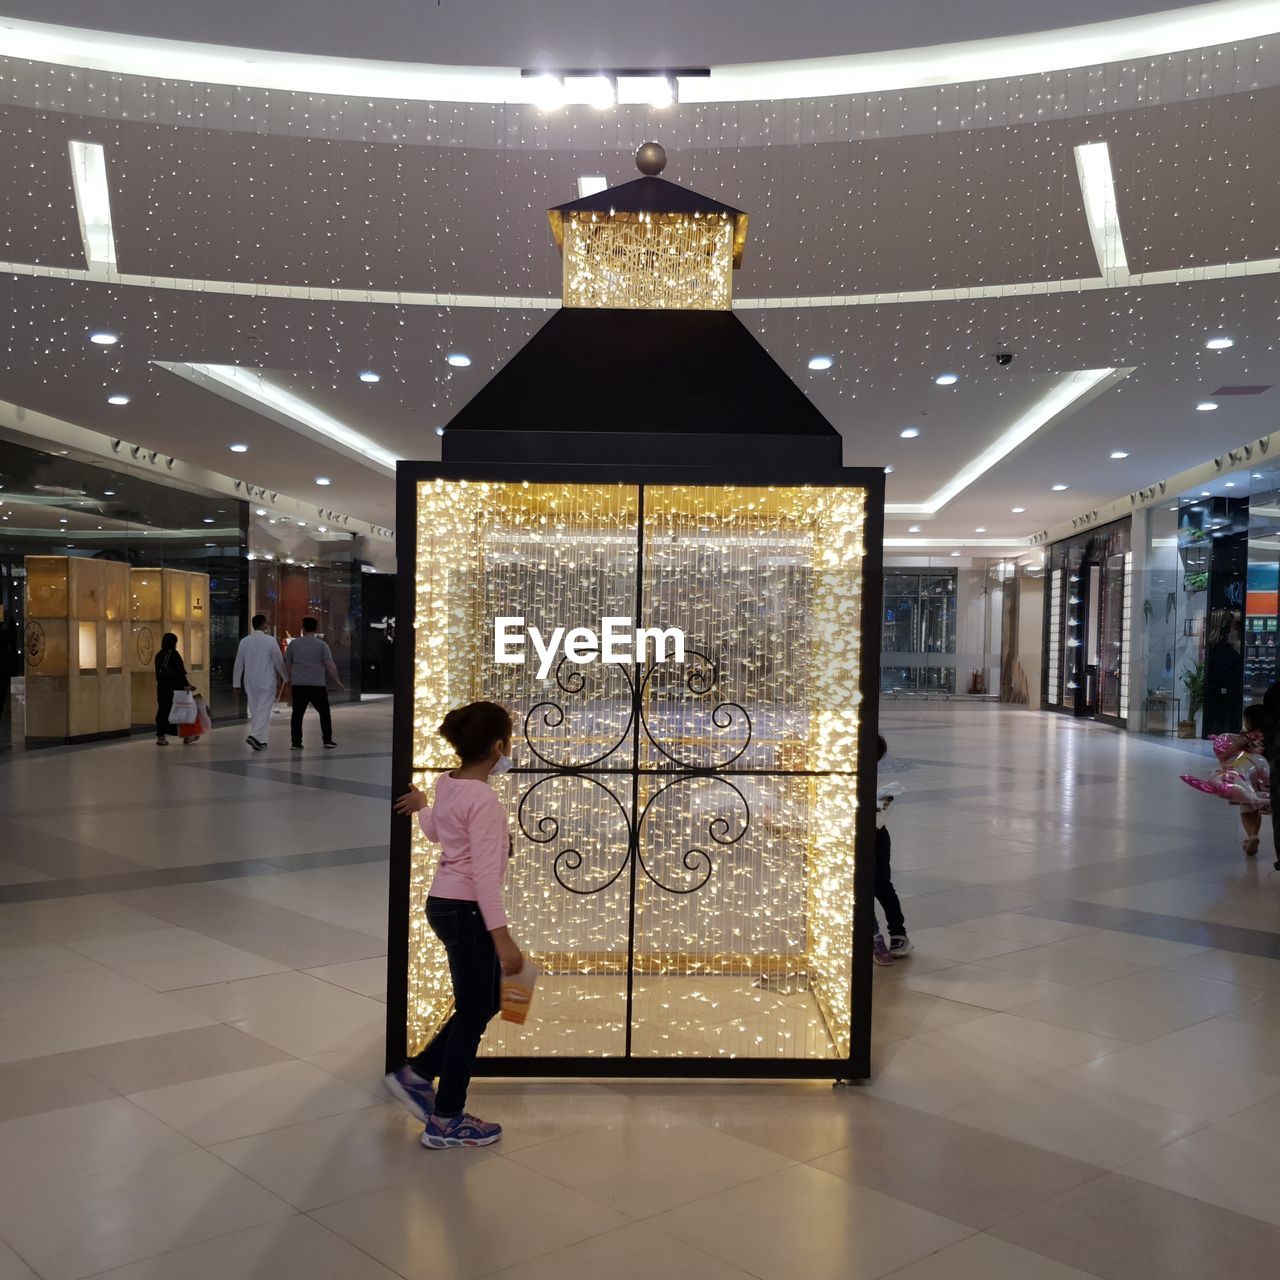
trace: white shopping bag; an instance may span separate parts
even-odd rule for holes
[[[197,694],[195,700],[197,707],[197,719],[194,723],[198,724],[202,733],[210,733],[212,725],[207,702]]]
[[[198,722],[198,711],[193,694],[187,690],[179,690],[174,692],[168,722],[175,725],[194,724]]]

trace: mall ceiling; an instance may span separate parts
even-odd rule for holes
[[[1272,430],[1280,392],[1218,397],[1212,413],[1195,409],[1223,385],[1280,386],[1280,148],[1280,39],[1267,38],[1122,64],[851,97],[544,113],[526,105],[381,102],[200,85],[0,60],[0,171],[19,176],[0,191],[0,315],[7,318],[0,399],[304,499],[325,475],[327,505],[386,524],[394,506],[388,470],[226,398],[157,364],[243,365],[400,457],[438,457],[438,429],[545,320],[560,279],[544,209],[574,196],[580,175],[627,181],[635,145],[654,136],[669,148],[668,177],[750,211],[752,234],[734,289],[743,320],[844,435],[847,463],[890,466],[889,503],[920,508],[1077,370],[1133,370],[1010,453],[935,513],[902,511],[886,531],[972,547],[1026,536]],[[376,57],[392,32],[398,57],[525,63],[533,32],[575,61],[587,58],[586,3],[542,3],[500,30],[482,57],[483,3],[410,6],[406,2],[361,7],[361,31],[344,47],[350,6],[310,6],[293,49]],[[181,38],[283,48],[290,5],[98,5],[41,0],[42,19]],[[808,23],[776,37],[778,6],[739,5],[737,29],[709,51],[711,6],[692,6],[685,25],[618,19],[614,48],[648,63],[646,39],[671,39],[687,61],[807,56]],[[904,30],[954,39],[955,6],[872,3],[856,40],[849,5],[801,4],[829,25],[824,52],[902,45]],[[103,145],[119,275],[88,273],[66,143],[71,139]],[[1076,146],[1108,142],[1118,226],[1129,273],[1103,282],[1076,169]],[[1002,13],[1029,30],[1055,16],[1039,1],[1019,6],[981,5],[966,36],[997,34]],[[112,348],[86,341],[97,328],[120,333]],[[38,7],[0,0],[11,17],[32,17]],[[1206,351],[1212,334],[1232,336],[1231,350]],[[1152,9],[1109,3],[1107,18]],[[831,355],[831,369],[809,371],[810,356]],[[444,357],[461,351],[472,365],[452,368]],[[1016,355],[1006,368],[990,358],[998,348]],[[1227,280],[1217,267],[1249,263]]]

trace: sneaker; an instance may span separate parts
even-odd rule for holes
[[[336,742],[332,741],[325,741],[323,744],[324,748],[329,749],[335,749],[337,746]]]
[[[906,934],[890,935],[889,942],[889,950],[891,955],[896,958],[909,954],[913,949],[913,945]]]
[[[888,966],[894,963],[892,955],[881,934],[877,933],[874,938],[873,951],[874,962],[879,965]]]
[[[169,745],[167,737],[162,736],[158,736],[155,744],[165,746]]]
[[[500,1140],[502,1129],[498,1124],[484,1122],[470,1115],[464,1113],[454,1117],[442,1117],[434,1114],[428,1118],[421,1140],[422,1146],[433,1149],[445,1149],[453,1147],[476,1147],[490,1145]]]
[[[292,750],[303,750],[303,744],[299,743],[294,743],[290,745]]]
[[[265,749],[267,744],[250,735],[245,740],[248,745],[250,745],[253,750],[258,751]]]
[[[385,1083],[389,1093],[425,1125],[434,1113],[435,1101],[435,1091],[430,1081],[425,1080],[406,1064],[395,1072],[385,1075]]]
[[[1242,844],[1242,849],[1246,856],[1256,856],[1260,845],[1260,839],[1257,837],[1252,837],[1244,840]]]

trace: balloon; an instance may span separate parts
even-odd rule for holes
[[[1197,790],[1222,798],[1235,805],[1265,813],[1270,813],[1270,766],[1265,757],[1256,753],[1239,750],[1240,735],[1220,735],[1212,740],[1214,749],[1222,764],[1205,778],[1188,775],[1180,775],[1182,781]]]

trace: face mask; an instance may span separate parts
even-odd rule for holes
[[[513,766],[513,762],[511,757],[506,755],[500,755],[498,760],[491,771],[492,775],[499,775],[507,773]]]

